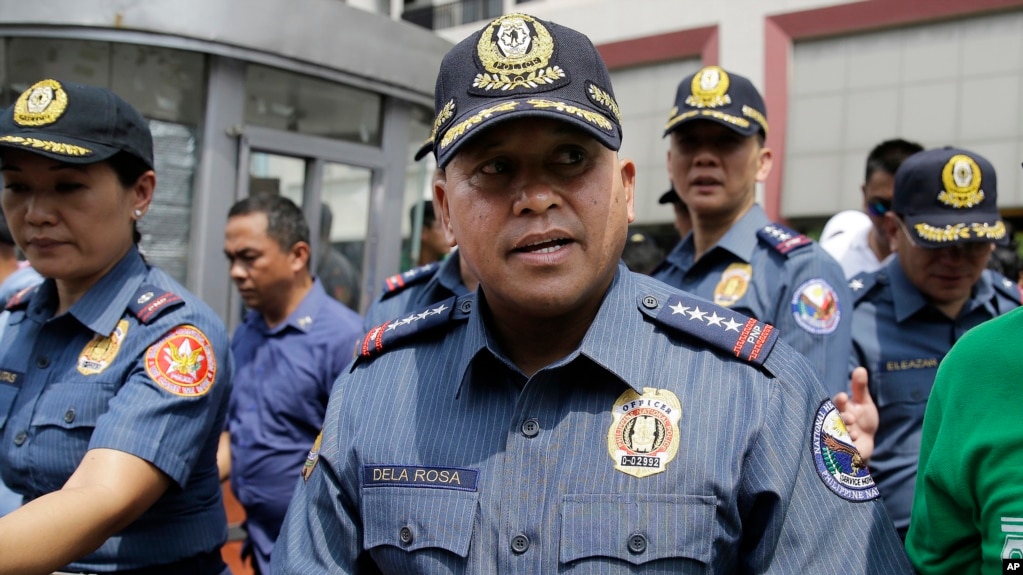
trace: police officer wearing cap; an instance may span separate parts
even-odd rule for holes
[[[955,342],[971,328],[1021,305],[1017,283],[985,268],[994,244],[1007,241],[1006,229],[997,209],[997,185],[994,167],[982,156],[962,149],[943,148],[919,152],[906,159],[896,172],[891,212],[885,214],[885,225],[894,255],[880,270],[855,276],[849,283],[854,295],[852,365],[865,367],[869,373],[869,390],[879,410],[880,421],[870,467],[893,522],[904,538],[909,525],[924,413],[939,363]]]
[[[851,323],[848,318],[850,298],[840,266],[811,239],[769,219],[755,200],[755,185],[767,178],[773,163],[772,151],[764,145],[769,130],[763,98],[748,79],[711,65],[681,80],[663,135],[671,139],[666,161],[673,186],[690,211],[693,232],[672,251],[653,277],[778,327],[781,338],[806,356],[833,394],[849,385],[845,362],[850,345]]]
[[[780,340],[774,327],[627,270],[619,261],[632,218],[635,164],[618,156],[622,127],[608,72],[590,39],[573,30],[520,13],[499,18],[454,47],[442,63],[436,87],[436,118],[430,147],[438,159],[433,181],[434,199],[445,230],[481,283],[475,293],[446,300],[367,333],[356,361],[334,386],[321,438],[307,462],[273,554],[273,573],[607,573],[909,573],[908,563],[840,417],[803,357]]]
[[[660,196],[658,202],[660,204],[671,204],[674,212],[674,219],[673,226],[679,234],[680,239],[684,239],[688,233],[692,230],[692,222],[688,208],[678,195],[672,184],[669,189]]]
[[[219,556],[227,532],[215,457],[226,414],[232,372],[225,328],[214,312],[164,272],[148,264],[138,251],[136,225],[150,207],[155,187],[152,137],[145,119],[125,101],[106,89],[50,79],[32,84],[0,118],[0,170],[5,184],[0,199],[14,238],[35,269],[46,278],[38,287],[20,292],[6,304],[11,315],[0,345],[0,469],[5,483],[23,497],[24,506],[0,519],[0,573],[220,574],[229,572]]]

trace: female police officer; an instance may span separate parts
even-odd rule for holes
[[[25,506],[0,520],[0,573],[94,572],[219,574],[227,571],[218,554],[226,534],[215,455],[231,386],[227,331],[212,311],[164,272],[148,265],[137,250],[136,223],[148,210],[155,186],[152,137],[144,118],[124,100],[105,89],[44,79],[28,89],[0,119],[0,173],[3,177],[2,206],[17,243],[46,280],[39,286],[19,293],[6,306],[12,313],[0,347],[0,470],[6,483],[24,497]]]

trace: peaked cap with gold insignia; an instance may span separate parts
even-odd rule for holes
[[[435,96],[435,118],[431,134],[416,155],[417,161],[433,150],[439,167],[445,167],[462,146],[485,127],[514,118],[527,117],[546,117],[561,120],[580,128],[609,149],[619,150],[622,134],[620,115],[607,69],[599,53],[586,36],[574,30],[524,14],[510,14],[497,19],[455,46],[443,59],[436,83]]]
[[[961,149],[947,147],[919,152],[906,159],[895,174],[892,211],[902,218],[914,241],[926,247],[939,248],[974,242],[986,242],[1007,243],[1009,239],[1006,228],[997,208],[997,182],[994,168],[988,160],[975,153]]]
[[[667,136],[680,126],[688,122],[700,120],[712,121],[721,124],[746,137],[752,136],[760,132],[766,137],[768,133],[767,113],[763,98],[751,81],[740,75],[728,72],[717,66],[708,66],[684,78],[678,86],[674,105],[665,126],[663,135]]]

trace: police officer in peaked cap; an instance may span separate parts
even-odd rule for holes
[[[446,232],[480,281],[475,293],[446,300],[371,330],[363,339],[359,357],[334,387],[320,441],[309,455],[273,555],[274,573],[643,573],[909,573],[908,563],[843,422],[804,358],[779,339],[777,328],[630,271],[619,261],[633,215],[635,165],[617,154],[622,140],[620,115],[607,69],[589,38],[571,29],[520,13],[498,18],[453,48],[443,61],[437,81],[434,130],[424,152],[435,153],[434,201]]]

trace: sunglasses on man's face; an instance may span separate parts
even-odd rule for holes
[[[866,204],[867,210],[871,215],[878,217],[883,217],[887,212],[891,210],[891,201],[883,199],[876,199]]]

